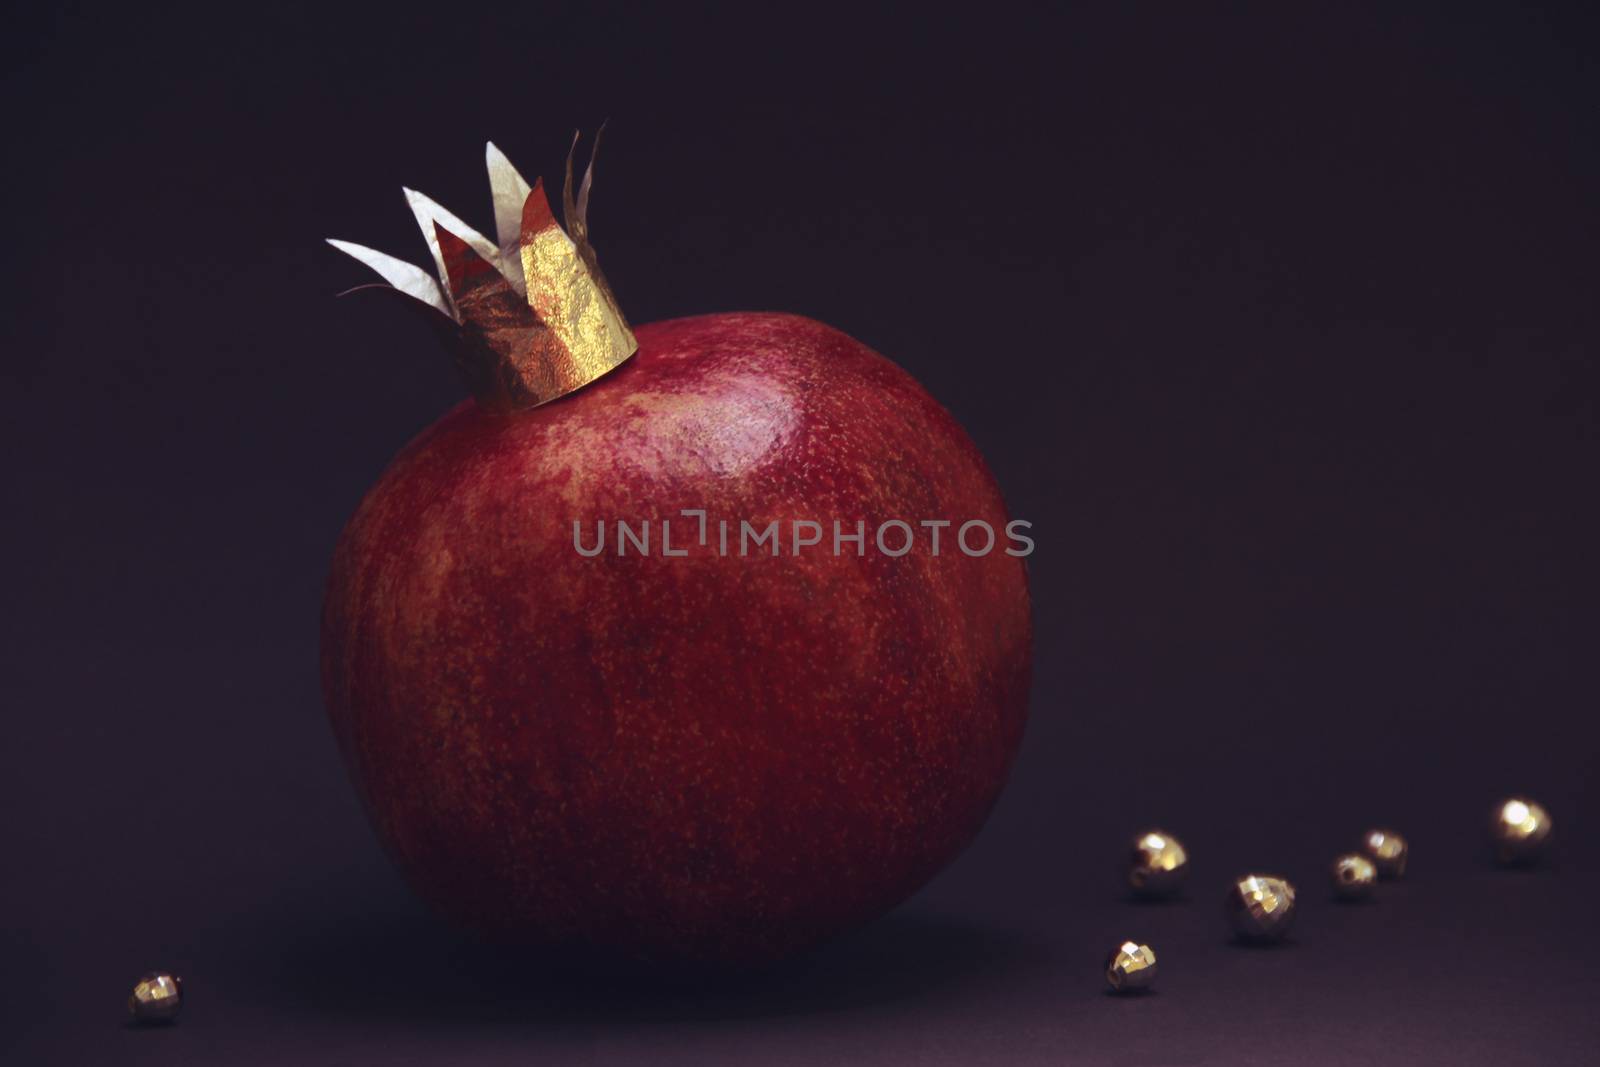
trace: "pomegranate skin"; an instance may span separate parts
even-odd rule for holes
[[[845,334],[801,316],[743,312],[659,322],[638,329],[639,352],[625,365],[575,394],[536,409],[496,417],[465,401],[405,448],[363,500],[336,547],[323,613],[322,668],[325,701],[344,758],[381,841],[418,894],[443,914],[496,940],[565,945],[650,960],[755,963],[796,951],[885,911],[923,885],[973,838],[1000,792],[1023,731],[1031,671],[1031,629],[1025,562],[1005,552],[1007,516],[998,487],[962,428],[906,373]],[[889,518],[911,524],[916,545],[898,559],[877,551],[872,534]],[[997,534],[992,552],[970,557],[956,547],[957,526],[983,519]],[[763,545],[739,555],[739,520],[760,529],[780,519],[782,555]],[[616,551],[617,520],[651,526],[649,553]],[[823,543],[791,553],[793,519],[820,522]],[[849,540],[833,555],[833,520],[849,535],[865,522],[865,555]],[[605,552],[589,557],[574,548],[574,520],[587,550],[605,523]],[[923,520],[950,519],[934,557]],[[707,512],[707,544],[682,509]],[[730,521],[728,554],[718,552],[720,518]],[[671,520],[670,556],[661,543],[661,520]],[[891,529],[884,544],[897,551],[904,534]]]

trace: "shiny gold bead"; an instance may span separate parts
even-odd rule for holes
[[[1362,850],[1373,863],[1381,879],[1399,879],[1405,874],[1408,857],[1408,845],[1404,837],[1394,831],[1385,829],[1368,830],[1362,841]]]
[[[1225,903],[1228,916],[1235,932],[1240,938],[1251,941],[1268,942],[1280,940],[1287,934],[1295,913],[1295,888],[1289,881],[1275,876],[1248,874],[1235,880],[1230,889]]]
[[[153,972],[143,976],[135,986],[128,1000],[129,1015],[136,1023],[168,1023],[175,1020],[182,1006],[182,981],[177,975],[161,972]]]
[[[1129,884],[1137,895],[1149,897],[1162,897],[1174,894],[1186,878],[1189,867],[1186,851],[1179,840],[1162,830],[1154,829],[1141,834],[1133,844],[1128,875]]]
[[[1372,895],[1377,879],[1377,871],[1375,865],[1365,857],[1355,852],[1341,855],[1335,859],[1331,871],[1333,888],[1336,896],[1346,900],[1366,899]]]
[[[1552,831],[1552,821],[1547,811],[1539,803],[1524,797],[1513,797],[1503,801],[1494,808],[1491,819],[1490,832],[1498,857],[1503,863],[1528,863],[1536,859],[1543,850]]]
[[[1156,955],[1150,946],[1132,941],[1125,941],[1110,953],[1105,968],[1106,980],[1111,989],[1119,993],[1133,992],[1147,989],[1155,982],[1158,972]]]

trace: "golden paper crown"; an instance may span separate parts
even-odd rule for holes
[[[486,144],[487,167],[493,199],[498,244],[488,240],[431,199],[411,189],[403,190],[435,260],[438,280],[419,267],[364,246],[329,238],[329,243],[375,270],[388,284],[362,287],[395,291],[417,300],[443,335],[479,404],[500,413],[537,406],[580,388],[625,362],[639,347],[599,267],[588,237],[587,211],[599,134],[575,198],[573,190],[573,159],[577,135],[567,159],[563,201],[564,231],[555,220],[540,180],[530,186],[493,142]]]

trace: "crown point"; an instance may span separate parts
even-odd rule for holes
[[[500,272],[466,241],[446,228],[436,220],[434,224],[435,238],[440,249],[445,273],[444,280],[458,305],[465,294],[483,283],[487,279],[503,280]]]
[[[556,224],[541,177],[534,182],[523,203],[521,214],[521,243],[526,246],[534,236]]]
[[[499,148],[491,141],[486,143],[485,157],[493,204],[497,241],[505,266],[512,269],[520,276],[520,260],[516,251],[519,239],[522,207],[530,188],[528,182]]]
[[[326,242],[339,251],[355,259],[379,275],[393,289],[410,296],[449,317],[454,317],[451,307],[438,282],[424,270],[397,258],[355,243],[329,237]]]

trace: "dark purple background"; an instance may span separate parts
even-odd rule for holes
[[[9,1063],[480,1063],[758,1060],[1577,1063],[1600,1037],[1600,795],[1596,792],[1597,284],[1600,160],[1595,26],[1574,7],[1179,5],[1079,10],[1044,24],[984,3],[945,17],[790,8],[779,14],[455,3],[430,16],[261,4],[184,14],[31,11],[6,22],[7,276],[3,378],[6,741],[0,748],[1,1059]],[[424,260],[398,186],[410,183],[487,227],[482,141],[493,136],[530,175],[557,176],[571,127],[612,119],[592,211],[606,269],[634,321],[745,307],[802,311],[846,329],[909,368],[969,427],[1040,546],[1033,563],[1039,662],[1032,723],[1012,784],[979,843],[926,891],[876,926],[771,974],[724,983],[587,981],[464,945],[422,915],[374,846],[323,721],[315,667],[320,583],[338,528],[391,454],[461,395],[442,352],[392,308],[331,295],[367,277],[319,242],[332,234]],[[1292,946],[1258,952],[1227,945],[1217,903],[1228,875],[1275,867],[1301,881],[1303,914]],[[1413,876],[1367,908],[1328,903],[1323,868],[1372,821],[1413,836]],[[1197,859],[1188,903],[1140,908],[1121,899],[1115,866],[1126,838],[1152,821],[1184,835]],[[1561,840],[1546,871],[1496,872],[1480,842],[1486,805],[1516,789],[1548,802]],[[162,1033],[120,1027],[128,986],[150,966],[175,967],[190,983],[184,1022]],[[1162,955],[1161,992],[1131,1003],[1100,995],[1100,958],[1125,935],[1149,939]]]

